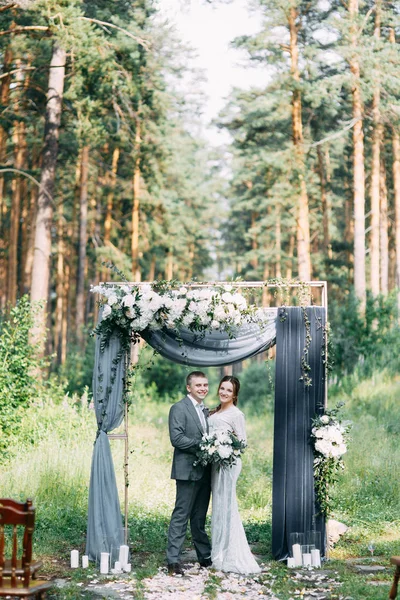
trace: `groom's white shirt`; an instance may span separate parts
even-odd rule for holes
[[[206,432],[207,428],[207,426],[205,418],[203,411],[204,403],[199,403],[189,394],[187,394],[192,403],[196,410],[198,415],[204,432]]]

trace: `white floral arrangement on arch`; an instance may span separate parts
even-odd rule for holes
[[[347,450],[347,446],[349,439],[349,433],[352,427],[351,422],[341,420],[338,414],[344,403],[339,403],[333,410],[326,410],[324,414],[318,416],[312,420],[311,440],[313,445],[314,457],[314,477],[316,496],[320,512],[325,516],[328,516],[332,508],[332,502],[330,496],[330,487],[337,481],[340,470],[344,469],[344,464],[343,457]]]
[[[267,321],[266,311],[253,305],[248,305],[245,297],[232,285],[198,288],[191,288],[190,284],[175,286],[167,281],[137,286],[127,284],[117,285],[103,285],[92,286],[90,292],[101,295],[102,319],[93,332],[102,335],[108,340],[113,332],[123,338],[129,338],[127,343],[145,330],[155,331],[165,328],[178,331],[182,326],[198,333],[216,330],[232,333],[237,328],[246,323],[257,323],[261,325]]]
[[[200,465],[205,466],[209,464],[215,464],[217,469],[230,467],[236,464],[238,458],[240,458],[247,446],[246,442],[238,438],[233,432],[223,431],[217,431],[210,434],[204,432],[199,448],[196,453],[196,459],[193,464],[195,466]]]

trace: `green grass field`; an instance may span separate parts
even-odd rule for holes
[[[349,559],[363,557],[369,560],[368,543],[373,540],[376,546],[376,564],[388,566],[390,555],[400,554],[400,443],[400,382],[381,374],[368,381],[354,383],[351,391],[332,386],[330,405],[344,399],[346,416],[353,421],[352,442],[346,458],[346,468],[334,492],[336,509],[332,516],[348,525],[349,529],[331,553],[327,567],[339,573],[343,597],[373,600],[386,597],[392,570],[372,578],[387,581],[386,587],[368,585],[369,575],[356,574]],[[53,597],[62,598],[82,597],[76,584],[88,575],[80,569],[72,574],[68,567],[69,551],[76,547],[83,553],[85,542],[87,499],[91,457],[96,428],[94,414],[85,403],[66,398],[61,404],[30,407],[24,418],[23,437],[18,443],[15,458],[0,470],[0,495],[22,499],[33,497],[37,510],[34,553],[45,560],[44,572],[51,576],[72,577],[71,585]],[[135,570],[139,579],[156,571],[163,564],[168,522],[174,499],[174,482],[169,479],[172,452],[169,442],[167,428],[168,403],[157,403],[146,398],[142,391],[140,401],[136,399],[131,409],[129,431],[130,441],[129,532],[133,551]],[[268,411],[256,417],[247,416],[249,447],[243,461],[243,468],[238,487],[240,509],[249,540],[257,553],[270,561],[273,428],[273,415]],[[292,590],[286,569],[281,564],[273,564],[273,572],[276,576],[273,590],[281,600],[290,599]],[[112,445],[121,499],[123,495],[123,441],[113,440]]]

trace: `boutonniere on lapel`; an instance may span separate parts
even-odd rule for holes
[[[207,419],[209,416],[209,412],[210,414],[209,408],[205,407],[204,406],[203,411],[204,417]]]

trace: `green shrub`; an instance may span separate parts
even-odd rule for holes
[[[0,322],[0,457],[5,458],[10,452],[9,445],[10,439],[18,433],[24,408],[28,405],[30,400],[37,392],[37,385],[34,371],[40,368],[35,347],[29,341],[29,331],[33,324],[33,319],[31,311],[31,305],[25,295],[18,302]]]

